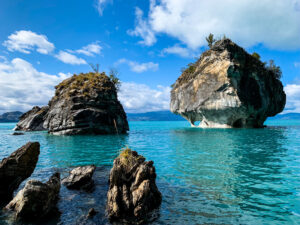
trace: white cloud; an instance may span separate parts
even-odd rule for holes
[[[79,54],[83,54],[87,56],[94,56],[96,54],[100,54],[102,49],[102,47],[97,43],[99,42],[95,42],[81,48],[81,49],[74,51]]]
[[[44,35],[40,35],[31,31],[21,30],[17,31],[9,36],[8,35],[8,40],[7,40],[2,44],[10,51],[17,51],[28,54],[32,51],[35,50],[40,53],[43,54],[48,54],[54,50],[54,44],[48,41],[47,37]]]
[[[268,47],[276,49],[291,49],[300,48],[300,43],[299,39],[300,33],[300,19],[299,0],[245,0],[241,1],[231,0],[213,0],[209,1],[205,0],[151,0],[149,14],[146,20],[142,19],[141,13],[137,13],[137,22],[134,34],[140,36],[144,41],[150,45],[156,41],[148,41],[149,36],[151,36],[150,40],[155,40],[155,34],[159,33],[163,33],[176,38],[180,40],[191,48],[195,49],[201,46],[206,46],[205,38],[210,32],[220,37],[224,34],[243,46],[247,47],[262,43]],[[139,31],[146,27],[147,32]]]
[[[96,8],[100,16],[104,15],[103,14],[104,8],[107,3],[112,3],[112,0],[96,0],[95,8]]]
[[[287,100],[285,109],[283,113],[289,113],[293,112],[296,113],[300,113],[300,85],[296,84],[289,84],[285,86],[284,89],[287,96]]]
[[[56,58],[65,63],[68,64],[74,65],[87,64],[87,62],[85,60],[74,55],[64,51],[60,51],[57,55],[55,55]]]
[[[170,102],[170,95],[171,87],[159,86],[153,89],[148,86],[144,84],[140,84],[129,82],[122,83],[118,97],[124,107],[126,112],[146,112],[164,110],[168,110]]]
[[[126,64],[130,67],[131,71],[138,73],[141,73],[150,70],[154,71],[158,70],[160,64],[151,62],[144,63],[140,63],[133,61],[125,59],[121,59],[116,63],[115,64],[117,65],[125,63]]]
[[[194,53],[196,52],[188,48],[182,47],[178,44],[171,47],[165,48],[162,50],[161,55],[164,56],[166,54],[173,54],[178,55],[185,58],[193,58],[198,56],[201,54]]]
[[[149,46],[153,45],[156,41],[156,39],[154,31],[153,31],[148,23],[148,21],[143,19],[143,12],[140,8],[136,7],[135,15],[136,15],[136,22],[135,29],[133,30],[128,30],[128,34],[132,36],[138,36],[142,38],[143,40],[138,42],[141,44],[145,44],[143,45]]]
[[[72,74],[68,74],[60,73],[56,76],[37,71],[30,63],[24,60],[19,58],[15,58],[10,62],[8,61],[0,62],[0,112],[3,113],[3,112],[19,110],[24,112],[30,109],[36,105],[43,106],[41,105],[46,105],[51,98],[54,94],[54,86],[71,75]]]

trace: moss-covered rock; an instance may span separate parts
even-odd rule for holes
[[[78,134],[101,134],[122,133],[126,133],[129,129],[126,115],[122,106],[117,97],[117,93],[115,85],[105,73],[81,73],[81,74],[73,76],[65,80],[58,85],[56,87],[55,95],[49,103],[49,110],[45,118],[44,127],[46,127],[51,134],[65,134],[69,135]]]

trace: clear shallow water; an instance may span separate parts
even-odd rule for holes
[[[96,173],[96,189],[94,193],[88,194],[82,192],[70,191],[62,187],[59,208],[62,213],[61,217],[48,223],[73,224],[108,224],[104,214],[108,174],[114,158],[118,155],[119,149],[126,145],[142,154],[149,160],[153,160],[157,171],[157,184],[163,195],[162,205],[152,224],[284,224],[300,224],[300,121],[277,121],[271,120],[266,123],[270,126],[264,129],[208,129],[190,128],[188,123],[180,121],[164,122],[130,122],[130,134],[118,136],[57,136],[49,135],[45,132],[33,132],[20,136],[11,136],[13,124],[0,124],[0,159],[7,156],[28,141],[39,141],[41,145],[41,153],[37,167],[32,177],[46,181],[54,170],[59,170],[64,174],[70,167],[95,163],[99,168]],[[85,221],[84,216],[91,207],[95,207],[100,212],[93,220]],[[0,223],[10,223],[5,214],[0,219]]]

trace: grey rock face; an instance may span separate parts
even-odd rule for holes
[[[56,208],[56,204],[59,196],[60,186],[60,173],[56,173],[45,183],[35,180],[29,180],[26,184],[24,188],[20,190],[13,200],[5,207],[5,209],[14,211],[16,219],[29,220],[33,220],[40,219],[46,216],[53,210]]]
[[[220,128],[243,127],[262,127],[267,117],[274,116],[283,110],[286,102],[286,96],[283,90],[283,85],[279,80],[275,78],[273,72],[265,68],[262,62],[250,55],[243,49],[227,39],[218,42],[209,50],[203,53],[198,61],[181,75],[173,86],[171,93],[171,111],[182,116],[194,125],[195,121],[201,121],[200,127],[213,127]]]
[[[46,130],[43,126],[45,116],[48,111],[48,106],[43,107],[41,108],[37,106],[35,106],[29,111],[24,114],[20,117],[20,121],[19,121],[14,129],[14,130],[19,131],[39,131]]]
[[[33,172],[36,166],[38,159],[40,151],[40,145],[37,141],[33,143],[29,142],[20,148],[16,151],[11,154],[8,158],[4,158],[0,164],[0,202],[7,202],[11,200],[14,191],[18,188],[22,181],[28,178]]]
[[[145,158],[137,154],[137,152],[126,149],[114,161],[113,167],[110,173],[109,184],[109,190],[107,196],[107,212],[110,220],[129,221],[133,222],[138,221],[140,222],[144,220],[149,212],[158,207],[161,203],[161,194],[158,189],[155,182],[156,177],[155,168],[152,161],[145,162]]]
[[[64,179],[63,178],[62,182],[67,188],[72,189],[80,189],[89,190],[93,187],[94,183],[93,179],[92,178],[94,172],[96,168],[94,165],[89,165],[91,166],[86,166],[78,167],[70,171],[70,175]]]
[[[117,97],[117,92],[114,83],[103,73],[89,73],[83,74],[75,75],[59,84],[56,88],[55,95],[49,103],[49,109],[44,124],[50,133],[59,135],[64,134],[68,135],[81,134],[101,134],[122,133],[126,133],[129,129],[126,115],[122,106]]]

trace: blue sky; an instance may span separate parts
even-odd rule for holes
[[[70,75],[91,70],[89,63],[100,63],[100,70],[107,71],[111,68],[117,68],[123,83],[119,96],[127,112],[142,112],[168,109],[170,86],[179,77],[181,68],[193,61],[206,49],[205,37],[211,32],[218,36],[225,34],[250,52],[257,51],[265,61],[272,59],[282,68],[283,74],[282,80],[288,97],[286,112],[300,112],[300,0],[247,0],[240,2],[232,0],[214,0],[210,1],[200,0],[100,0],[43,0],[1,0],[0,5],[0,112],[16,110],[26,111],[35,105],[45,105],[54,93],[53,86]]]

